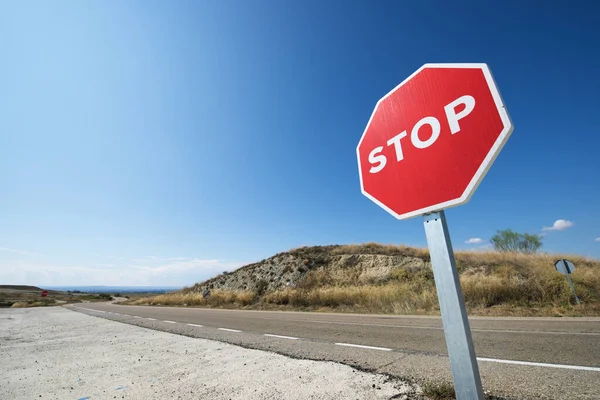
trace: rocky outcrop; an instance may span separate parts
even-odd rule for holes
[[[341,283],[378,283],[385,282],[396,270],[403,269],[410,272],[431,268],[427,257],[422,254],[376,254],[386,252],[377,247],[371,254],[365,253],[363,246],[360,253],[353,252],[356,248],[352,246],[316,246],[302,248],[279,254],[256,263],[247,265],[229,273],[225,273],[184,290],[184,292],[194,292],[201,293],[204,289],[245,290],[251,291],[261,294],[271,291],[300,285],[310,273],[320,271],[325,272],[332,282]]]

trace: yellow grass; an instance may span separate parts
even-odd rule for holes
[[[170,293],[156,296],[140,298],[129,302],[125,302],[126,304],[139,305],[180,306],[222,306],[227,305],[244,307],[252,304],[255,298],[255,294],[250,291],[236,291],[214,290],[208,300],[204,299],[201,293]]]
[[[31,305],[26,302],[17,302],[13,304],[12,304],[11,308],[19,308],[32,307],[32,305]]]
[[[12,304],[11,308],[19,308],[34,307],[38,307],[51,306],[56,305],[55,301],[52,299],[45,300],[47,299],[43,300],[35,301],[19,301]]]
[[[359,286],[318,288],[303,290],[287,289],[273,292],[266,295],[263,299],[265,303],[283,306],[291,306],[295,308],[337,308],[352,309],[363,312],[403,314],[412,313],[423,313],[434,311],[437,306],[437,298],[434,291],[426,290],[412,291],[408,284],[393,284],[382,286]]]

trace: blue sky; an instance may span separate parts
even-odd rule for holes
[[[470,202],[447,212],[454,249],[481,249],[498,228],[538,234],[561,218],[558,229],[544,231],[544,250],[600,258],[600,216],[598,206],[600,163],[598,117],[599,102],[598,4],[543,1],[467,2],[424,1],[290,1],[203,1],[3,2],[0,6],[0,193],[0,283],[63,284],[185,285],[301,245],[372,242],[426,246],[421,218],[399,222],[360,193],[355,148],[378,99],[426,62],[485,62],[491,67],[515,125],[514,133]],[[466,244],[471,238],[482,238],[482,243]]]

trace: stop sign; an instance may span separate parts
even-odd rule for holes
[[[360,181],[362,193],[400,220],[462,204],[469,200],[513,130],[513,126],[487,64],[426,64],[378,101],[357,147]]]
[[[41,293],[41,296],[44,297],[48,296],[48,294],[49,294],[47,290],[43,290]]]

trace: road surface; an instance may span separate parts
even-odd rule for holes
[[[247,347],[268,350],[295,357],[339,362],[382,373],[424,381],[449,381],[451,377],[440,317],[432,317],[260,311],[227,310],[192,308],[128,306],[106,303],[94,303],[84,305],[70,306],[73,310],[126,323],[197,337],[219,340]],[[474,317],[470,319],[484,389],[496,395],[526,399],[600,399],[600,318],[494,318]]]
[[[274,353],[244,348],[223,343],[152,330],[73,312],[61,307],[0,309],[0,400],[93,400],[104,399],[153,400],[196,400],[200,399],[221,400],[241,399],[246,400],[337,400],[358,399],[362,400],[417,399],[418,386],[396,379],[390,379],[382,374],[366,373],[338,363],[306,360],[296,360]]]

